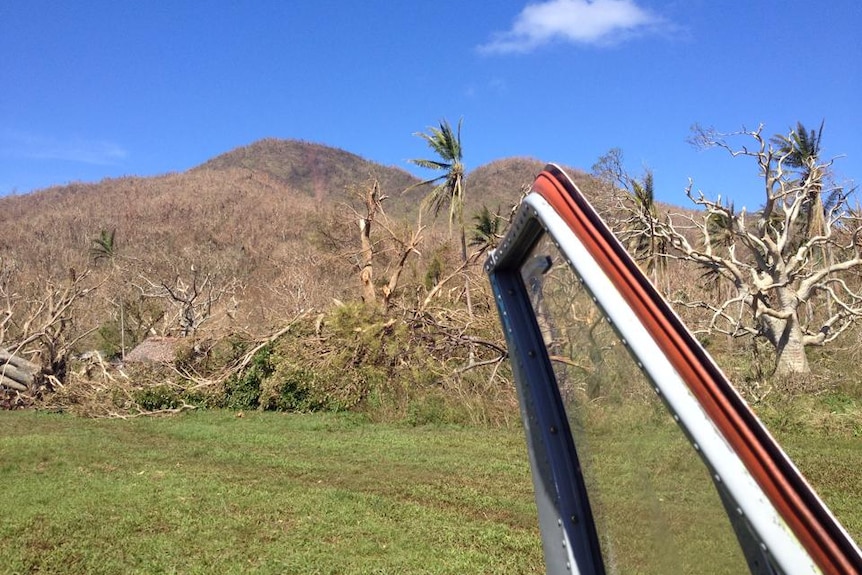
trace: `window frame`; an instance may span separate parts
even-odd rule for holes
[[[551,163],[534,180],[531,192],[525,197],[499,247],[490,254],[485,267],[490,280],[509,349],[524,424],[548,572],[604,573],[594,520],[551,363],[519,271],[535,242],[548,233],[647,375],[659,395],[709,469],[745,553],[752,573],[862,573],[862,553],[707,353],[655,289],[565,172]]]

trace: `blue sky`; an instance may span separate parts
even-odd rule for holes
[[[754,207],[761,201],[755,165],[716,151],[698,151],[686,142],[695,123],[730,132],[765,124],[765,133],[786,132],[798,119],[813,128],[825,120],[823,147],[842,179],[862,179],[862,72],[862,3],[855,0],[821,2],[746,0],[525,0],[404,2],[375,0],[253,1],[4,0],[0,12],[0,193],[22,193],[55,184],[184,171],[214,156],[265,137],[296,138],[336,146],[378,162],[416,171],[406,159],[428,156],[424,142],[413,135],[444,118],[463,121],[464,158],[469,169],[502,157],[527,156],[587,169],[612,147],[622,148],[628,169],[637,174],[647,165],[654,171],[659,200],[685,205],[684,188],[692,177],[696,189]]]

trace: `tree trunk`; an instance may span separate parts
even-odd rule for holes
[[[4,386],[17,391],[24,392],[28,391],[28,386],[4,376],[0,375],[0,386]]]
[[[473,319],[474,315],[471,295],[470,290],[470,285],[467,267],[468,258],[467,257],[467,250],[466,233],[463,224],[463,216],[461,216],[460,221],[461,226],[460,231],[460,247],[462,264],[464,265],[464,277],[465,301],[469,318]]]
[[[12,354],[5,350],[0,350],[0,385],[17,391],[26,392],[33,384],[36,374],[40,372],[39,366]]]
[[[371,223],[371,217],[367,218],[360,218],[359,222],[361,246],[361,263],[360,280],[362,287],[362,298],[366,304],[373,305],[376,301],[376,296],[373,281],[373,269],[372,265],[373,255],[373,245],[370,239]]]
[[[7,363],[19,368],[27,371],[36,372],[40,370],[40,366],[11,353],[4,349],[0,349],[0,362]]]
[[[377,301],[376,291],[373,281],[373,268],[374,248],[370,237],[373,222],[380,205],[379,183],[375,180],[365,191],[363,199],[366,207],[366,213],[364,217],[360,216],[359,221],[361,248],[360,258],[361,262],[360,279],[362,290],[362,300],[369,305],[376,305]]]
[[[776,367],[775,376],[798,375],[810,374],[810,368],[805,351],[805,347],[803,343],[803,334],[797,323],[789,321],[781,333],[781,338],[775,343],[776,357]]]

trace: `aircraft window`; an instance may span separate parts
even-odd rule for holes
[[[702,460],[656,395],[650,383],[587,290],[547,235],[543,235],[519,269],[552,365],[584,477],[607,573],[665,574],[669,573],[734,574],[749,572],[747,564],[718,493]]]

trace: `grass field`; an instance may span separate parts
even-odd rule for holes
[[[0,476],[5,500],[0,517],[0,572],[5,573],[470,573],[540,573],[543,565],[528,466],[521,431],[430,427],[404,427],[367,423],[345,416],[256,413],[206,412],[165,419],[91,420],[29,412],[0,412]]]
[[[727,575],[749,572],[722,503],[704,465],[675,423],[656,404],[638,403],[602,405],[602,401],[593,401],[581,421],[589,419],[589,424],[578,433],[582,464],[590,490],[590,500],[597,522],[604,556],[609,573]],[[862,442],[852,434],[829,433],[808,425],[780,433],[782,443],[815,488],[858,541],[862,535]]]
[[[543,564],[529,472],[521,430],[378,424],[339,414],[297,415],[209,411],[162,419],[94,420],[32,412],[0,412],[0,481],[5,489],[0,517],[0,573],[542,573]],[[802,427],[789,427],[778,434],[792,456],[855,538],[862,536],[862,448],[859,437],[817,431]],[[620,479],[637,472],[638,460],[610,443],[600,456]],[[623,511],[637,504],[625,480],[618,491],[607,493]],[[668,431],[665,422],[639,426],[639,433],[651,444]],[[681,497],[670,489],[667,502]]]

